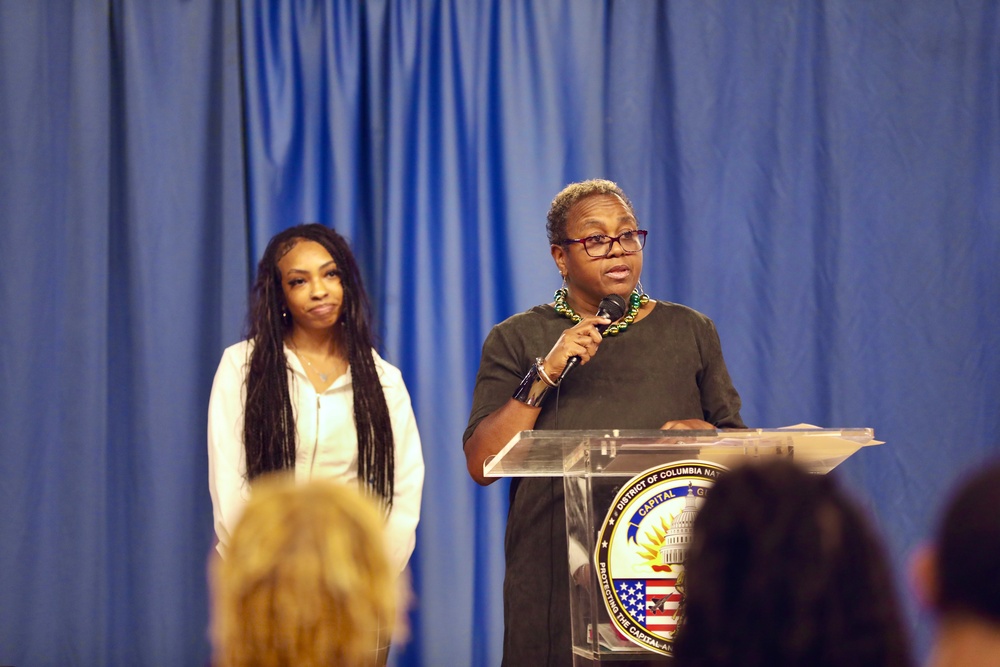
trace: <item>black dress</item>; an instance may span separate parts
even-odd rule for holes
[[[556,392],[549,392],[534,429],[657,429],[667,420],[702,419],[720,428],[743,428],[739,398],[725,366],[718,334],[710,319],[688,307],[659,301],[647,316],[618,335],[606,337],[589,363],[574,368]],[[505,621],[503,666],[572,666],[565,516],[562,479],[556,478],[528,478],[513,480],[505,543],[504,617]],[[507,402],[536,357],[544,356],[572,322],[556,313],[552,306],[543,304],[495,325],[484,344],[469,424],[462,440],[467,440],[481,420]]]

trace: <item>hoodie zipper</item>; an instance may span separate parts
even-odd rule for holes
[[[310,463],[309,474],[309,479],[313,479],[313,472],[318,450],[320,430],[319,432],[320,422],[320,407],[321,405],[320,396],[317,392],[316,397],[316,410],[315,433],[315,441]]]

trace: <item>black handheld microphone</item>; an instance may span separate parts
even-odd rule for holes
[[[626,313],[626,302],[621,296],[614,294],[609,294],[602,299],[597,312],[597,316],[606,318],[613,322],[621,318]],[[580,357],[575,355],[570,357],[566,365],[559,378],[559,383],[565,378],[568,372],[580,362]],[[601,334],[611,324],[596,324],[597,329]]]

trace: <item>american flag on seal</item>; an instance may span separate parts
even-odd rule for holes
[[[625,579],[615,580],[616,590],[624,608],[631,617],[650,632],[662,635],[675,631],[679,618],[675,616],[681,597],[675,586],[677,577],[652,579]]]

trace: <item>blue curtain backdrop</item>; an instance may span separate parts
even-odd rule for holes
[[[204,449],[206,399],[218,356],[240,333],[250,268],[272,233],[297,222],[322,221],[347,234],[364,266],[387,359],[401,368],[414,401],[429,469],[414,569],[413,638],[392,657],[401,665],[499,665],[504,488],[479,489],[468,479],[461,444],[482,339],[498,320],[549,298],[559,282],[543,234],[548,201],[568,181],[602,175],[622,184],[649,231],[643,284],[652,297],[688,304],[715,319],[748,425],[872,426],[886,445],[861,452],[834,472],[874,513],[900,572],[959,473],[999,452],[1000,286],[994,266],[1000,247],[1000,12],[995,2],[694,2],[565,0],[469,2],[126,2],[0,4],[0,331],[0,665],[206,664],[204,563],[212,539]],[[931,625],[912,613],[915,641],[923,651]]]
[[[205,568],[212,530],[205,447],[207,401],[221,340],[236,338],[246,299],[247,271],[243,165],[241,155],[237,13],[228,3],[0,2],[0,340],[0,609],[0,665],[205,665],[208,656]]]

